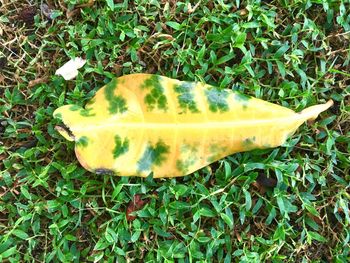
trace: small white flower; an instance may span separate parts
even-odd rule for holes
[[[70,80],[74,78],[78,75],[78,69],[82,67],[83,67],[86,62],[87,61],[79,57],[76,58],[72,59],[66,63],[55,72],[56,75],[60,75],[66,80]]]

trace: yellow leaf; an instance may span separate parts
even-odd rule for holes
[[[121,176],[148,176],[152,171],[154,177],[171,177],[187,175],[228,155],[257,148],[267,148],[279,146],[307,120],[315,118],[332,105],[332,101],[308,108],[299,113],[286,108],[227,89],[222,89],[202,83],[181,81],[161,76],[148,74],[133,74],[114,79],[98,91],[93,99],[83,108],[73,105],[67,105],[59,108],[54,112],[54,116],[60,118],[66,126],[57,130],[67,139],[74,140],[76,156],[83,167],[95,173],[114,173]]]

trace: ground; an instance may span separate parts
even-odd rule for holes
[[[346,262],[350,260],[349,168],[350,130],[349,113],[350,105],[350,4],[347,0],[213,1],[158,1],[68,0],[48,1],[0,0],[0,261],[8,262],[131,262],[266,262]],[[200,80],[217,86],[237,89],[244,93],[299,111],[306,107],[332,99],[336,104],[314,121],[302,126],[283,146],[273,149],[236,154],[184,178],[158,180],[150,178],[121,178],[110,175],[96,175],[85,171],[77,162],[72,143],[64,140],[53,128],[58,123],[51,116],[56,107],[71,103],[84,105],[104,83],[108,83],[112,77],[137,72],[155,73],[183,80]],[[75,80],[69,82],[53,73],[71,57],[83,56],[88,61]]]

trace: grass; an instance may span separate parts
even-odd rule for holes
[[[350,104],[350,3],[345,0],[202,1],[198,4],[187,1],[111,1],[82,1],[78,0],[48,1],[49,6],[43,9],[52,19],[40,12],[40,4],[45,1],[0,0],[0,261],[8,262],[210,262],[348,262],[350,258],[349,168],[350,130],[349,114]],[[243,92],[299,111],[307,106],[333,99],[336,104],[314,122],[303,125],[285,145],[274,149],[235,154],[185,178],[160,180],[95,175],[85,171],[76,161],[72,143],[65,141],[54,129],[53,111],[59,106],[72,103],[82,105],[93,96],[97,89],[113,77],[135,72],[156,73],[184,80],[200,80],[223,87],[234,87]],[[65,81],[53,72],[76,55],[87,59],[87,63],[74,81]]]

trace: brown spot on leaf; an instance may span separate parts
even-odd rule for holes
[[[309,217],[319,225],[321,226],[325,225],[323,223],[323,220],[321,218],[310,213],[307,213]]]
[[[142,200],[141,197],[143,195],[137,194],[136,194],[133,199],[133,200],[129,202],[126,213],[126,218],[128,221],[132,221],[136,219],[136,216],[130,214],[143,208],[149,201],[148,199]]]

